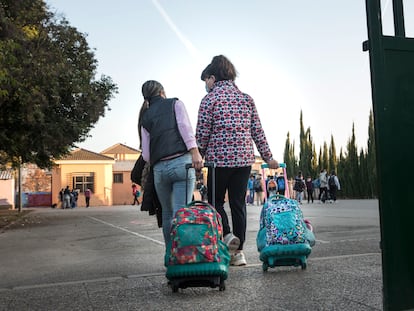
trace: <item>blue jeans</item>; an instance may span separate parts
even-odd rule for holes
[[[296,191],[296,200],[300,203],[302,203],[302,199],[303,193],[304,192]]]
[[[172,220],[177,210],[189,203],[192,199],[195,183],[195,171],[192,167],[188,172],[188,176],[185,168],[185,164],[192,163],[192,159],[191,154],[187,153],[171,160],[165,160],[157,162],[153,167],[155,188],[162,208],[162,220],[163,234],[166,247],[170,240],[170,233]],[[187,185],[187,195],[186,192],[186,183]]]
[[[255,192],[254,189],[249,189],[249,202],[247,203],[253,204],[254,202],[254,196]]]

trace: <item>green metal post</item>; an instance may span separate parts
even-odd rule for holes
[[[393,14],[394,20],[395,36],[401,37],[405,37],[404,15],[403,10],[403,5],[402,0],[394,0],[393,3]]]
[[[377,161],[382,259],[383,285],[383,310],[414,310],[414,260],[413,256],[414,238],[413,230],[414,226],[414,205],[411,192],[414,187],[414,180],[411,175],[414,150],[414,38],[405,38],[404,20],[402,0],[393,0],[395,37],[382,35],[380,0],[366,0],[368,35],[369,39],[368,44],[364,44],[364,49],[369,49],[375,133],[377,151],[376,155]]]

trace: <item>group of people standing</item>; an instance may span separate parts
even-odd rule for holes
[[[59,193],[59,200],[61,203],[61,207],[62,209],[73,208],[77,207],[78,195],[78,193],[76,189],[74,189],[70,190],[69,186],[66,186],[66,188],[62,188],[60,192]]]
[[[204,161],[214,162],[216,166],[214,187],[215,197],[213,203],[212,192],[213,183],[210,172],[207,177],[207,198],[221,216],[225,243],[229,246],[231,253],[231,265],[241,266],[247,263],[243,250],[246,234],[247,218],[245,197],[252,164],[255,162],[254,143],[264,161],[273,169],[278,168],[278,162],[274,159],[266,138],[253,98],[239,90],[234,81],[237,75],[234,65],[223,54],[214,57],[200,75],[207,93],[199,105],[196,130],[193,131],[184,103],[177,98],[168,98],[162,84],[153,80],[146,81],[142,86],[143,103],[139,114],[138,127],[143,159],[150,163],[153,172],[155,189],[162,207],[162,223],[165,245],[169,244],[172,219],[176,211],[191,200],[196,178],[194,169],[199,170],[204,166]],[[231,229],[229,219],[224,207],[226,192],[233,221]],[[192,163],[193,168],[187,173],[185,167],[186,163]]]
[[[341,189],[339,179],[336,174],[334,170],[332,170],[330,175],[327,174],[327,169],[322,169],[317,179],[312,180],[311,176],[307,176],[305,180],[300,170],[295,178],[293,189],[296,193],[295,198],[299,203],[302,203],[303,197],[304,192],[306,191],[308,203],[314,202],[314,194],[315,190],[319,189],[318,198],[322,203],[329,202],[336,202],[337,198],[337,191]]]
[[[283,174],[274,175],[268,175],[265,181],[262,180],[262,174],[257,174],[256,176],[252,174],[249,179],[247,187],[248,193],[246,198],[246,202],[249,206],[249,204],[254,205],[256,200],[256,205],[262,205],[265,201],[270,195],[275,194],[285,195],[285,180]],[[264,192],[265,194],[264,187],[266,190],[266,199],[264,196]]]
[[[61,206],[62,209],[72,208],[76,208],[78,204],[78,201],[79,193],[77,189],[74,189],[70,190],[69,186],[66,186],[66,188],[62,188],[60,192],[59,193],[59,199]],[[84,192],[85,198],[85,203],[86,207],[89,207],[91,194],[91,190],[87,188],[86,188]]]

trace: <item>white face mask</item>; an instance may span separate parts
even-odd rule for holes
[[[211,91],[206,82],[205,85],[205,89],[208,94],[210,91]]]

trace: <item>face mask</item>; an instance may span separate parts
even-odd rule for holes
[[[205,89],[208,94],[210,92],[210,88],[208,86],[206,82],[205,87]]]

